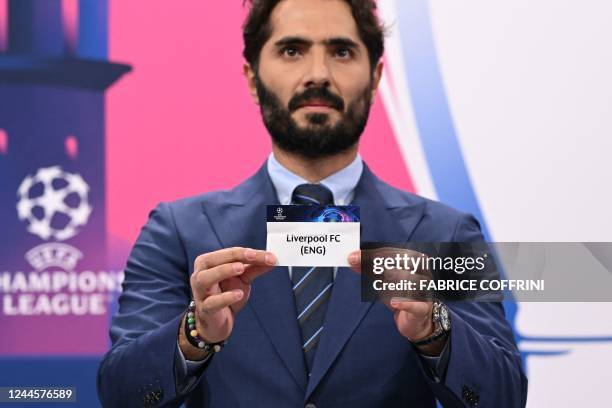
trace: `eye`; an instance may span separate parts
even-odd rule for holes
[[[297,47],[293,46],[289,46],[282,48],[280,52],[281,54],[282,55],[290,58],[294,58],[298,56],[300,52],[299,51]]]
[[[335,51],[335,56],[341,59],[348,59],[352,58],[353,54],[353,51],[347,47],[338,47]]]

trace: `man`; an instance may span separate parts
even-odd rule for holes
[[[518,407],[525,405],[527,381],[522,372],[520,358],[500,303],[460,303],[436,306],[431,302],[360,302],[359,253],[346,254],[353,268],[277,268],[275,255],[265,251],[265,204],[288,204],[314,200],[322,204],[353,204],[361,206],[362,241],[470,242],[483,240],[475,218],[437,203],[392,188],[376,178],[358,156],[358,145],[382,72],[383,35],[372,0],[253,0],[244,29],[244,70],[251,93],[273,141],[273,152],[258,172],[233,190],[210,193],[156,207],[129,257],[119,311],[110,327],[113,346],[99,367],[98,391],[104,406],[175,406],[186,400],[189,407],[434,407],[436,397],[446,406]],[[447,310],[451,319],[442,326],[434,310]]]

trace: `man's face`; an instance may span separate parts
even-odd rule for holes
[[[366,124],[370,106],[380,77],[381,64],[372,75],[367,49],[361,40],[349,5],[344,0],[283,0],[275,7],[270,17],[271,35],[261,50],[257,72],[247,66],[246,71],[251,87],[251,92],[260,105],[264,122],[276,144],[282,149],[310,158],[329,156],[345,150],[356,144]]]

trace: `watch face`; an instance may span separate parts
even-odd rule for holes
[[[444,330],[445,331],[449,331],[450,329],[450,318],[447,307],[443,304],[440,308],[439,321],[441,326]]]

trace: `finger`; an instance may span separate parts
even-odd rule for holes
[[[199,311],[205,314],[212,314],[239,301],[243,298],[244,294],[242,290],[237,289],[231,291],[225,292],[207,297],[201,304]]]
[[[249,285],[258,277],[265,273],[270,271],[270,270],[274,269],[274,266],[264,265],[245,265],[245,270],[243,274],[239,278],[244,284]]]
[[[249,264],[270,265],[276,265],[276,257],[271,253],[261,250],[255,250],[250,248],[232,247],[201,255],[196,260],[195,270],[208,269],[228,263],[235,262],[240,262]]]
[[[389,294],[384,294],[381,298],[382,303],[390,309],[391,311],[396,312],[402,311],[404,306],[403,303],[411,302],[410,298],[398,296],[393,296]]]
[[[361,251],[354,251],[349,254],[347,260],[348,258],[349,265],[350,267],[354,272],[361,273]]]
[[[220,292],[227,292],[238,289],[242,290],[245,295],[245,299],[249,295],[251,286],[246,284],[241,280],[241,276],[234,277],[224,280],[219,283]]]
[[[428,301],[421,301],[409,300],[405,298],[400,298],[396,297],[391,299],[389,304],[393,311],[404,311],[416,316],[431,316],[432,302]]]
[[[232,277],[241,275],[244,271],[244,265],[240,262],[234,262],[207,269],[198,271],[192,275],[192,288],[196,288],[198,293],[206,294],[210,288],[221,281]]]

